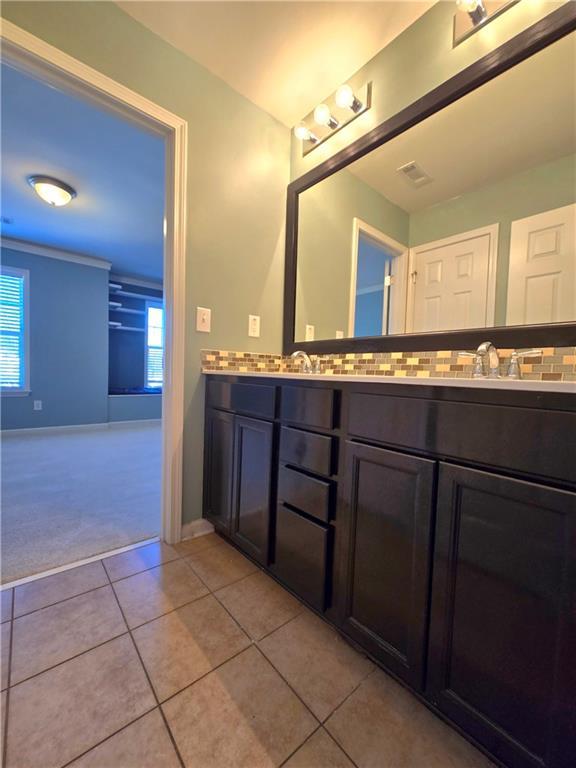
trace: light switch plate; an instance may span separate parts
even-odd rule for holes
[[[314,325],[306,325],[305,328],[305,341],[314,341],[315,327]]]
[[[42,411],[42,400],[34,400],[33,403],[33,410],[36,411]]]
[[[335,338],[338,339],[343,339],[344,337],[344,331],[340,330],[336,330]]]
[[[260,316],[254,315],[249,315],[248,334],[250,337],[254,337],[256,338],[260,337]]]
[[[197,307],[196,331],[208,333],[211,329],[211,309],[202,307]]]

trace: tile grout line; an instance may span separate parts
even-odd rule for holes
[[[160,704],[159,699],[141,655],[126,618],[118,597],[114,589],[113,583],[106,571],[111,588],[125,623],[134,649],[146,678],[162,719],[166,728],[176,754],[182,768],[186,768],[185,764],[173,734],[170,728],[165,715]]]
[[[159,709],[158,705],[153,707],[137,717],[132,721],[126,725],[123,726],[90,747],[81,753],[75,756],[69,761],[63,764],[60,768],[67,768],[75,762],[86,755],[93,750],[105,743],[124,730],[140,720],[158,709]]]
[[[278,768],[281,768],[286,765],[293,756],[320,730],[322,729],[322,725],[323,724],[319,723],[312,733],[287,756],[285,760],[284,760],[279,764]]]
[[[12,596],[10,625],[10,635],[8,661],[6,696],[6,705],[2,720],[3,743],[2,747],[1,762],[2,768],[7,765],[8,743],[8,725],[11,683],[11,674],[13,647],[14,627],[15,595],[14,590]]]
[[[18,619],[48,608],[79,596],[84,595],[101,588],[127,579],[166,564],[187,558],[192,555],[188,552],[187,554],[179,555],[171,560],[163,561],[113,581],[109,577],[106,567],[103,560],[95,560],[92,562],[101,562],[106,578],[106,582],[98,586],[96,586],[78,593],[50,603],[18,615],[13,618]],[[13,610],[15,610],[16,590],[34,583],[36,581],[31,581],[25,584],[9,588],[14,590],[13,601]],[[206,551],[214,546],[218,546],[221,542],[216,543],[200,551]],[[46,578],[51,578],[50,575],[36,579],[39,582]],[[72,572],[75,568],[72,568],[62,573]],[[144,546],[151,546],[158,542],[153,542]],[[119,553],[119,555],[113,555],[112,557],[120,556],[127,553]],[[131,552],[136,551],[138,547],[128,551]],[[55,576],[61,575],[58,573],[51,575]],[[81,564],[78,568],[84,567]]]

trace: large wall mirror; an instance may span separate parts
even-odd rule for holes
[[[312,351],[434,348],[443,338],[463,348],[486,336],[506,346],[576,343],[576,33],[571,31],[423,119],[412,119],[412,126],[387,140],[377,137],[369,152],[361,142],[343,157],[316,169],[316,181],[309,176],[292,184],[289,222],[285,344],[287,352],[309,341]]]

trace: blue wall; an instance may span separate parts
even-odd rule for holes
[[[141,395],[113,395],[109,396],[109,403],[108,416],[110,422],[155,419],[161,419],[162,413],[162,394],[143,394]]]
[[[2,396],[2,429],[8,429],[53,426],[107,422],[108,416],[108,270],[44,257],[2,248],[1,255],[3,264],[30,270],[30,396]],[[33,411],[33,400],[42,400],[42,411]]]

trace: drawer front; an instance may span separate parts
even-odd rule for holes
[[[353,436],[399,446],[417,449],[457,460],[478,463],[491,467],[500,468],[576,483],[576,472],[574,460],[574,436],[576,432],[576,413],[532,408],[419,399],[352,392],[350,396],[348,433]]]
[[[276,387],[269,385],[235,383],[223,381],[207,381],[207,402],[209,406],[257,416],[269,419],[273,419],[275,415]]]
[[[280,504],[277,509],[275,574],[292,590],[315,608],[322,611],[326,607],[328,562],[329,554],[329,529],[308,520]]]
[[[332,429],[334,424],[334,392],[330,389],[294,386],[283,386],[281,398],[281,420],[312,427]]]
[[[282,427],[280,442],[280,457],[283,462],[295,465],[311,471],[330,476],[332,469],[332,448],[333,438],[287,427]]]
[[[327,481],[311,477],[289,467],[281,466],[279,474],[278,496],[279,500],[325,522],[329,522],[331,515],[331,484]]]

